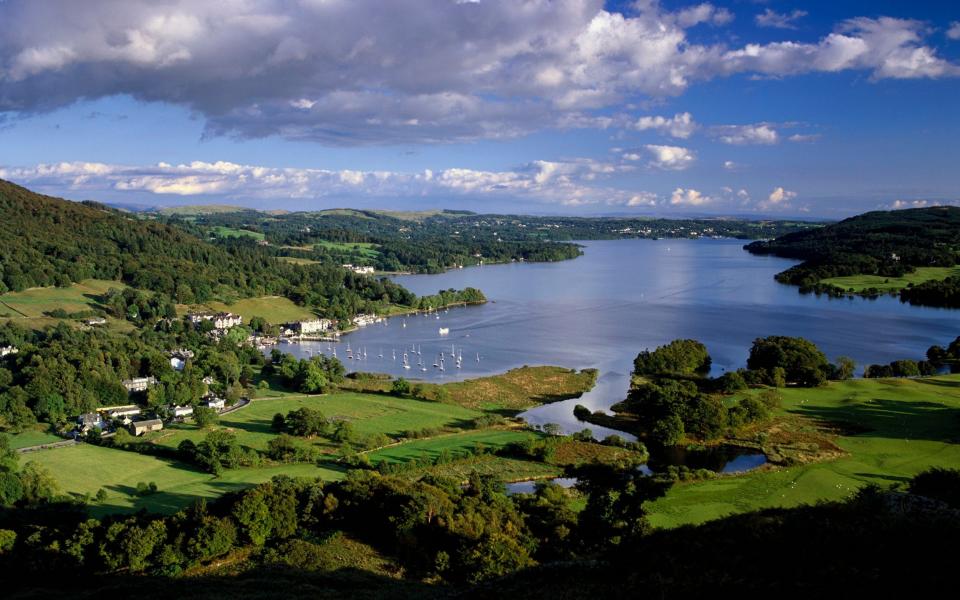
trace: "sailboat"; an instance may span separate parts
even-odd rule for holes
[[[404,352],[403,357],[403,368],[406,369],[410,369],[411,367],[408,362],[408,357],[406,352]]]
[[[383,357],[383,352],[382,348],[381,348],[378,355],[378,358],[382,359]]]
[[[479,353],[477,353],[476,358],[476,362],[480,363],[480,357]]]
[[[392,350],[392,357],[395,362],[396,359],[396,354],[395,350],[396,349]]]
[[[417,352],[418,356],[421,355],[422,355],[421,348],[421,347],[419,344],[417,347]]]

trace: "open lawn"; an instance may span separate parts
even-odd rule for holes
[[[242,299],[229,304],[218,302],[209,302],[202,305],[178,306],[178,313],[184,314],[192,312],[210,311],[217,312],[230,312],[241,315],[246,323],[252,317],[257,316],[262,317],[272,324],[280,324],[294,321],[315,319],[316,315],[307,308],[299,306],[289,299],[279,296],[265,296],[261,297]]]
[[[507,430],[490,429],[442,435],[431,438],[416,440],[370,452],[368,456],[374,464],[382,460],[390,462],[402,462],[423,457],[436,458],[445,450],[451,454],[463,453],[474,448],[479,444],[492,449],[500,448],[512,442],[524,440],[538,434],[523,430]]]
[[[281,261],[293,264],[302,265],[320,264],[319,261],[303,258],[294,257],[286,256],[276,257]]]
[[[326,249],[345,252],[351,252],[367,258],[374,258],[379,255],[376,244],[360,242],[356,243],[336,242],[323,240],[315,242],[315,246],[321,247]]]
[[[271,430],[272,416],[278,412],[284,414],[302,407],[307,407],[319,410],[329,419],[350,421],[355,431],[361,435],[382,434],[392,437],[400,437],[405,430],[464,426],[481,413],[448,404],[382,395],[353,393],[348,392],[317,396],[291,395],[275,399],[255,399],[250,406],[222,416],[219,425],[235,432],[241,445],[261,450],[266,449],[268,441],[277,434]],[[207,433],[190,424],[171,427],[148,438],[155,443],[174,448],[184,439],[200,442]],[[328,440],[316,439],[312,443],[322,448],[332,447]]]
[[[10,447],[16,449],[39,445],[49,443],[64,441],[65,439],[48,432],[33,430],[29,430],[14,434],[0,434],[4,435],[8,438]]]
[[[263,240],[266,236],[261,232],[257,232],[243,229],[220,226],[216,226],[212,228],[218,237],[230,238],[233,237],[250,237],[259,240]]]
[[[132,452],[89,445],[81,444],[76,446],[36,452],[22,457],[22,463],[33,461],[48,468],[64,492],[74,495],[94,494],[103,487],[109,496],[103,503],[91,505],[94,514],[135,511],[144,508],[151,511],[170,513],[190,504],[196,499],[215,497],[224,493],[266,481],[279,474],[335,480],[343,476],[342,472],[309,464],[280,465],[271,467],[228,470],[219,478],[197,470],[186,464]],[[137,482],[156,482],[159,492],[146,496],[136,496]]]
[[[960,266],[954,267],[919,267],[915,271],[904,276],[890,278],[873,275],[858,275],[823,279],[821,283],[832,285],[848,291],[860,292],[869,288],[875,288],[883,292],[899,291],[911,284],[917,284],[932,280],[942,280],[948,277],[960,276]]]
[[[960,375],[916,379],[855,380],[831,383],[821,389],[783,389],[782,415],[808,420],[809,427],[828,426],[837,433],[834,441],[846,454],[834,460],[780,469],[762,470],[739,476],[677,485],[667,495],[650,506],[653,524],[667,527],[700,522],[735,513],[770,507],[785,507],[847,497],[858,488],[871,483],[885,486],[904,481],[933,465],[960,469]]]
[[[65,288],[53,287],[32,288],[19,292],[11,292],[0,296],[0,318],[7,318],[25,327],[36,329],[41,329],[49,325],[55,325],[63,320],[48,316],[51,311],[61,309],[68,313],[78,313],[101,309],[99,298],[110,288],[123,289],[128,286],[118,281],[88,279]],[[128,322],[108,317],[108,327],[126,331],[132,327]]]

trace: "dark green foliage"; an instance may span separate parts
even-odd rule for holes
[[[325,436],[331,433],[332,426],[328,419],[323,415],[321,411],[307,407],[302,407],[288,413],[285,418],[286,430],[293,435],[302,437]]]
[[[218,421],[218,414],[216,410],[212,408],[203,406],[199,406],[194,408],[193,419],[196,425],[200,428],[207,428],[215,425]]]
[[[711,364],[711,359],[705,346],[696,340],[680,339],[671,342],[652,351],[644,351],[639,354],[634,361],[634,374],[638,376],[690,375],[703,375],[709,372]]]
[[[400,377],[394,381],[391,387],[391,392],[393,395],[401,397],[410,395],[411,391],[411,385],[407,379]]]
[[[815,387],[823,384],[832,370],[827,358],[813,343],[803,338],[782,336],[771,336],[764,338],[759,338],[754,341],[747,363],[748,369],[762,371],[775,378],[775,369],[783,369],[785,381],[806,387]]]
[[[960,509],[960,470],[935,467],[913,477],[908,488],[911,494],[939,500],[956,509]]]

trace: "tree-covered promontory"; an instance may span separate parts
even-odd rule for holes
[[[753,242],[745,248],[755,254],[768,254],[804,261],[777,275],[777,281],[801,287],[801,291],[810,291],[843,294],[849,290],[823,281],[831,278],[859,275],[872,275],[889,278],[901,277],[921,267],[953,267],[960,264],[960,208],[947,206],[905,210],[870,212],[819,228],[789,233],[775,239]],[[902,300],[915,304],[950,307],[960,307],[960,279],[954,277],[906,285],[899,293]],[[857,292],[868,295],[877,295],[879,291],[868,288]]]

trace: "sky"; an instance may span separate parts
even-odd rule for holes
[[[960,2],[730,0],[717,2],[554,0],[0,0],[0,177],[51,195],[131,205],[225,204],[294,210],[346,207],[412,210],[443,208],[495,213],[838,218],[870,210],[960,203]]]

